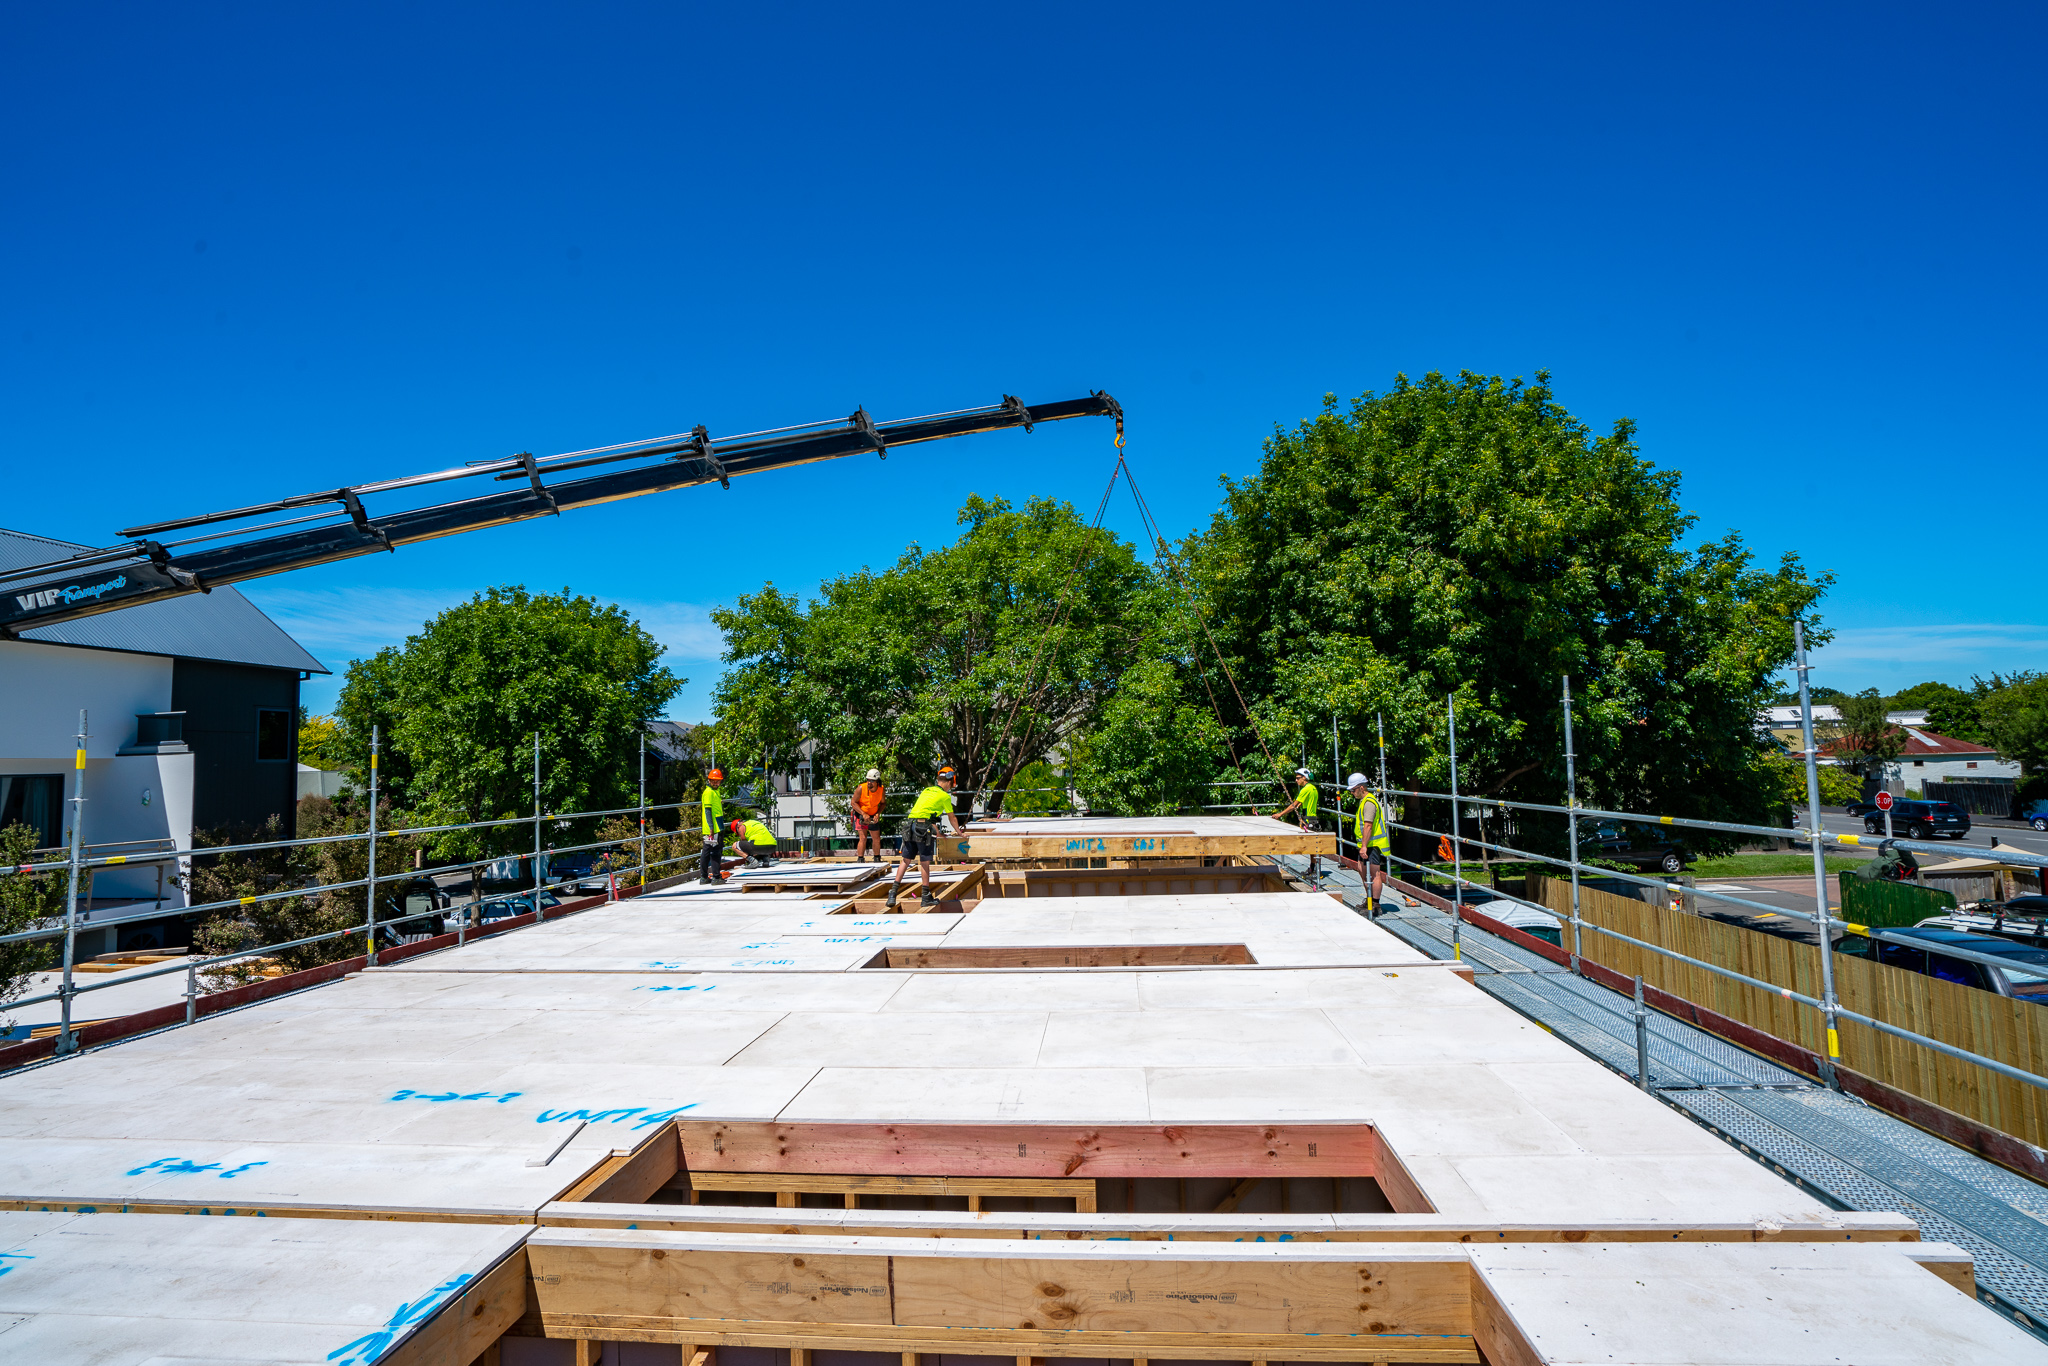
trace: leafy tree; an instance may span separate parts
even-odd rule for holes
[[[367,792],[373,730],[381,736],[379,762],[379,796],[387,796],[402,809],[411,805],[412,767],[409,755],[391,745],[400,712],[399,687],[405,652],[401,647],[388,647],[369,658],[349,663],[336,710],[337,735],[324,747],[328,757],[349,772],[357,787]]]
[[[1219,771],[1227,737],[1221,720],[1190,697],[1182,679],[1166,660],[1153,657],[1130,669],[1105,707],[1098,725],[1074,741],[1072,776],[1090,811],[1136,816],[1170,814],[1203,804],[1208,782]]]
[[[61,922],[70,876],[65,869],[39,874],[0,871],[0,935],[50,928]],[[32,940],[0,945],[0,1008],[25,994],[33,974],[48,970],[62,961],[60,941]],[[31,861],[30,852],[40,844],[40,832],[26,824],[12,824],[0,829],[0,870],[11,870]],[[83,875],[82,888],[88,897],[90,872]]]
[[[1407,380],[1341,408],[1331,395],[1317,416],[1268,440],[1258,473],[1226,484],[1224,508],[1185,546],[1190,574],[1237,686],[1220,697],[1247,753],[1261,740],[1260,773],[1277,778],[1296,746],[1328,733],[1334,713],[1352,765],[1370,772],[1375,716],[1382,713],[1396,783],[1442,791],[1449,777],[1444,697],[1456,694],[1462,791],[1553,802],[1564,792],[1559,677],[1572,675],[1581,796],[1611,806],[1732,820],[1763,820],[1773,804],[1755,720],[1791,655],[1793,617],[1807,613],[1827,585],[1789,555],[1774,569],[1758,568],[1735,533],[1686,549],[1694,521],[1676,503],[1678,477],[1641,457],[1629,421],[1597,436],[1554,401],[1545,374],[1533,385],[1467,373]],[[1529,821],[1523,838],[1555,845],[1559,835]]]
[[[862,571],[829,581],[808,606],[769,585],[712,614],[726,640],[727,671],[714,694],[716,747],[729,773],[775,766],[809,741],[816,773],[832,775],[834,789],[848,791],[871,766],[893,781],[918,781],[948,763],[961,773],[960,792],[982,791],[987,809],[998,810],[1018,772],[1089,728],[1142,646],[1128,618],[1150,576],[1127,543],[1083,523],[1068,503],[1033,498],[1022,510],[971,495],[957,520],[968,529],[954,544],[929,553],[913,545],[885,572]]]
[[[1842,690],[1826,686],[1811,686],[1808,692],[1809,699],[1816,706],[1836,703],[1848,694]],[[1783,706],[1797,705],[1801,701],[1797,689],[1779,692],[1770,705]]]
[[[1067,806],[1067,781],[1048,763],[1040,759],[1027,765],[1017,773],[1004,801],[1004,809],[1012,815],[1040,815],[1062,810]]]
[[[684,682],[657,662],[664,649],[620,608],[570,594],[536,595],[516,586],[493,588],[431,620],[402,647],[350,665],[338,710],[349,758],[360,778],[366,763],[370,722],[382,724],[390,758],[382,766],[392,799],[411,807],[415,825],[453,824],[528,814],[532,808],[533,735],[541,735],[541,803],[550,811],[616,808],[636,800],[638,736],[643,720],[657,716]],[[444,857],[471,858],[524,846],[524,833],[461,831],[436,837],[436,851]]]
[[[2023,671],[2007,679],[1994,674],[1991,680],[1975,680],[1981,693],[1979,707],[1985,731],[2000,755],[2021,765],[2024,773],[2031,776],[2048,770],[2048,675]]]
[[[1938,734],[1975,743],[1989,743],[1979,713],[1979,699],[1972,693],[1945,683],[1930,681],[1911,687],[1892,698],[1894,710],[1927,710],[1926,728]]]
[[[1779,808],[1777,815],[1803,821],[1807,811],[1806,775],[1804,761],[1774,750],[1764,756],[1761,767],[1768,790]],[[1864,797],[1861,778],[1838,765],[1818,764],[1816,770],[1821,804],[1825,807],[1840,807],[1861,801]]]
[[[298,730],[298,750],[299,762],[320,769],[331,769],[340,767],[339,757],[333,752],[340,735],[338,724],[331,715],[302,716]]]
[[[1841,719],[1827,727],[1827,739],[1821,743],[1846,771],[1860,776],[1866,793],[1881,784],[1885,767],[1901,753],[1908,738],[1904,730],[1887,720],[1888,712],[1898,709],[1891,698],[1883,696],[1873,687],[1843,698],[1837,703]]]

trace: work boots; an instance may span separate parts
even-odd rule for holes
[[[897,907],[900,890],[900,884],[892,883],[888,892],[885,903],[885,909],[893,910]]]
[[[927,911],[932,910],[940,903],[930,887],[921,888],[919,900],[921,909]]]

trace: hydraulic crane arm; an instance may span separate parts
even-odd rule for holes
[[[885,460],[890,449],[947,438],[1084,416],[1113,416],[1121,433],[1123,410],[1106,392],[1080,399],[1031,407],[1008,395],[997,405],[876,425],[863,410],[844,420],[715,439],[700,425],[690,433],[537,459],[530,454],[122,530],[126,543],[61,560],[0,573],[0,636],[283,572],[606,502],[715,482],[726,486],[733,477],[873,451]],[[371,517],[364,496],[477,476],[517,485],[504,491]],[[164,544],[152,538],[166,533],[301,509],[325,510]],[[543,479],[566,471],[627,462],[648,462],[555,484]],[[198,543],[238,536],[232,544],[187,550]],[[303,529],[263,536],[289,525]]]

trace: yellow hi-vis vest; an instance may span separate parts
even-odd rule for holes
[[[707,838],[714,836],[722,827],[722,797],[719,789],[707,783],[704,787],[701,796],[701,832]]]
[[[1384,854],[1391,853],[1386,823],[1378,799],[1369,795],[1360,801],[1356,815],[1356,841],[1362,850],[1370,848]],[[1370,820],[1368,825],[1368,811],[1370,811]]]

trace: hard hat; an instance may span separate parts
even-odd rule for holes
[[[865,780],[872,782],[880,781],[881,776],[879,769],[871,768],[866,773]]]
[[[722,781],[724,775],[722,769],[714,767],[707,774],[708,779],[713,782]]]
[[[734,819],[729,824],[730,831],[734,833],[742,833],[744,828],[744,822],[738,819]]]
[[[1353,788],[1369,785],[1369,779],[1362,773],[1352,773],[1349,777],[1346,787]]]
[[[1296,776],[1307,779],[1312,777],[1311,771],[1305,768],[1298,768],[1294,771]]]
[[[936,775],[936,781],[954,781],[958,778],[955,770],[950,766],[945,766],[940,769]]]

